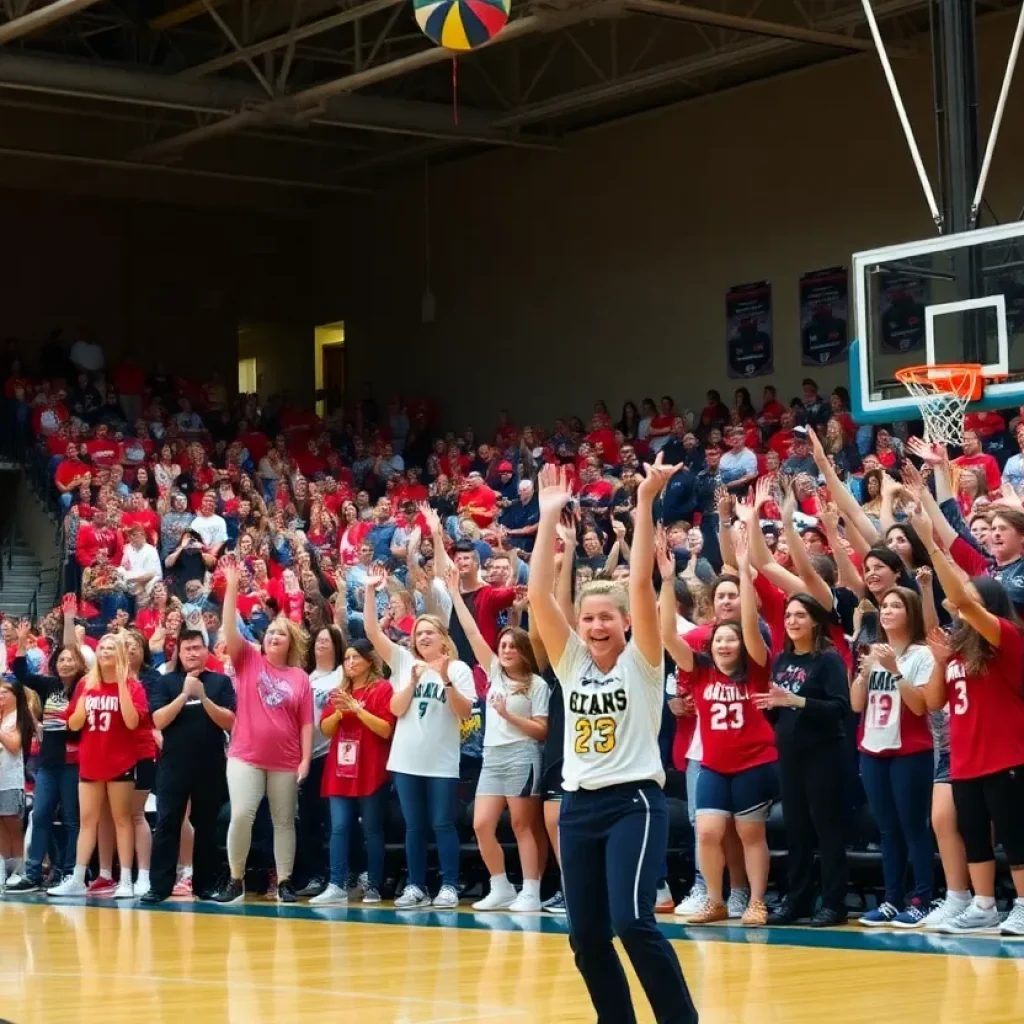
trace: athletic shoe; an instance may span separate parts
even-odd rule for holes
[[[293,903],[297,902],[298,897],[290,878],[279,880],[276,897],[278,903]]]
[[[19,884],[22,880],[23,876],[16,872],[6,877],[4,885],[6,890],[10,890],[12,886]]]
[[[332,883],[325,886],[320,893],[312,897],[309,902],[311,906],[340,906],[347,905],[349,897],[346,891],[339,886]]]
[[[813,914],[810,920],[810,927],[815,928],[833,927],[846,924],[848,920],[848,914],[845,908],[841,909],[837,909],[830,907],[822,906],[817,912]]]
[[[265,895],[267,899],[277,899],[278,881],[276,870],[271,870],[268,874],[268,883]]]
[[[165,901],[166,897],[150,888],[140,898],[140,903],[144,905],[156,905]]]
[[[420,888],[414,885],[407,885],[400,896],[395,899],[394,906],[396,910],[417,909],[431,906],[431,902],[429,896],[423,892]]]
[[[742,919],[750,900],[750,890],[737,888],[731,890],[726,906],[728,911],[728,915],[730,919]]]
[[[893,923],[900,913],[894,905],[888,902],[882,902],[876,908],[861,915],[859,919],[859,924],[869,927],[887,926]]]
[[[245,893],[243,881],[229,878],[224,884],[213,896],[213,901],[225,905],[231,905],[238,904],[244,901]]]
[[[327,882],[322,878],[314,877],[302,888],[298,890],[296,894],[301,898],[310,898],[318,896],[326,890],[327,886]]]
[[[55,897],[79,897],[89,895],[89,891],[83,880],[79,881],[72,875],[68,875],[60,884],[47,890],[47,895]]]
[[[442,885],[438,894],[434,899],[432,903],[433,907],[440,909],[456,909],[459,905],[459,897],[458,892],[452,885]]]
[[[563,892],[559,891],[542,905],[543,911],[558,916],[566,916],[566,911]]]
[[[895,917],[891,923],[893,927],[903,929],[913,929],[921,927],[925,923],[926,915],[919,900],[915,899],[910,902],[906,908]]]
[[[936,930],[949,934],[969,934],[973,933],[990,934],[998,933],[1000,922],[998,913],[995,907],[987,910],[980,907],[975,899],[959,914],[949,919]]]
[[[1012,906],[1009,914],[1000,926],[1000,934],[1014,936],[1024,936],[1024,903],[1018,898]]]
[[[13,878],[7,882],[6,891],[10,893],[30,893],[38,891],[41,887],[41,882],[34,882],[25,877],[21,877],[15,882]]]
[[[522,892],[520,892],[514,901],[506,908],[511,912],[538,912],[542,909],[539,897]]]
[[[751,899],[748,903],[745,911],[741,919],[742,925],[749,927],[761,927],[767,925],[768,915],[767,905],[762,901]]]
[[[369,880],[367,872],[363,872],[358,876],[352,875],[346,880],[345,887],[351,900],[358,898],[365,889],[369,887]]]
[[[369,885],[363,892],[361,899],[363,904],[378,904],[382,902],[382,898],[378,889],[371,885]]]
[[[193,895],[193,884],[191,876],[182,876],[176,882],[172,890],[172,896],[188,897]]]
[[[118,884],[112,895],[114,899],[132,899],[136,897],[135,887],[129,879],[125,879]]]
[[[675,905],[670,887],[666,884],[662,884],[657,891],[655,909],[655,914],[669,914],[673,913]]]
[[[729,911],[724,903],[713,901],[709,898],[705,902],[703,908],[689,918],[688,924],[695,925],[703,925],[729,920]]]
[[[774,926],[789,926],[810,915],[802,912],[788,897],[784,897],[780,904],[769,914],[768,924]]]
[[[87,892],[90,897],[112,897],[117,887],[117,883],[111,878],[108,879],[101,876],[95,879],[87,886]]]
[[[690,916],[700,911],[707,901],[707,892],[706,887],[700,882],[694,884],[690,892],[678,905],[675,909],[674,913],[679,916]]]
[[[950,920],[960,914],[969,907],[972,901],[970,896],[957,898],[947,893],[945,900],[936,900],[931,904],[930,911],[924,919],[923,925],[926,930],[937,931]]]
[[[517,900],[517,892],[510,883],[505,886],[492,887],[487,895],[482,899],[472,904],[472,909],[479,911],[489,911],[507,909]]]

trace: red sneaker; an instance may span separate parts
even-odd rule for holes
[[[190,876],[186,876],[178,879],[172,890],[172,896],[189,897],[193,896],[192,880]]]
[[[93,897],[112,897],[114,892],[117,888],[116,880],[98,877],[87,886],[87,895]]]

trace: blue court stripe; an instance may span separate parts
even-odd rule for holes
[[[316,908],[303,904],[245,903],[226,907],[207,902],[166,901],[156,906],[93,898],[50,900],[43,896],[9,894],[0,899],[0,909],[5,902],[45,905],[89,906],[95,908],[275,919],[493,931],[535,933],[568,936],[566,919],[548,914],[527,915],[426,910],[404,911],[350,907]],[[960,937],[914,931],[901,932],[862,928],[854,925],[833,929],[812,929],[805,927],[744,928],[738,925],[691,927],[658,919],[660,928],[671,939],[681,941],[798,947],[802,948],[942,955],[1024,960],[1024,940],[990,936]]]

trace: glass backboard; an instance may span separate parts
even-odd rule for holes
[[[916,405],[895,377],[895,370],[914,365],[957,362],[982,363],[986,377],[1006,377],[1006,381],[986,384],[985,395],[973,408],[1013,407],[1024,403],[1024,223],[1013,223],[858,253],[853,256],[855,340],[851,346],[851,396],[854,418],[860,422],[885,422],[918,418]]]

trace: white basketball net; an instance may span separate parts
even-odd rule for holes
[[[933,367],[918,375],[905,378],[902,382],[919,406],[924,424],[925,440],[932,443],[961,446],[963,441],[965,410],[973,395],[978,372]]]

